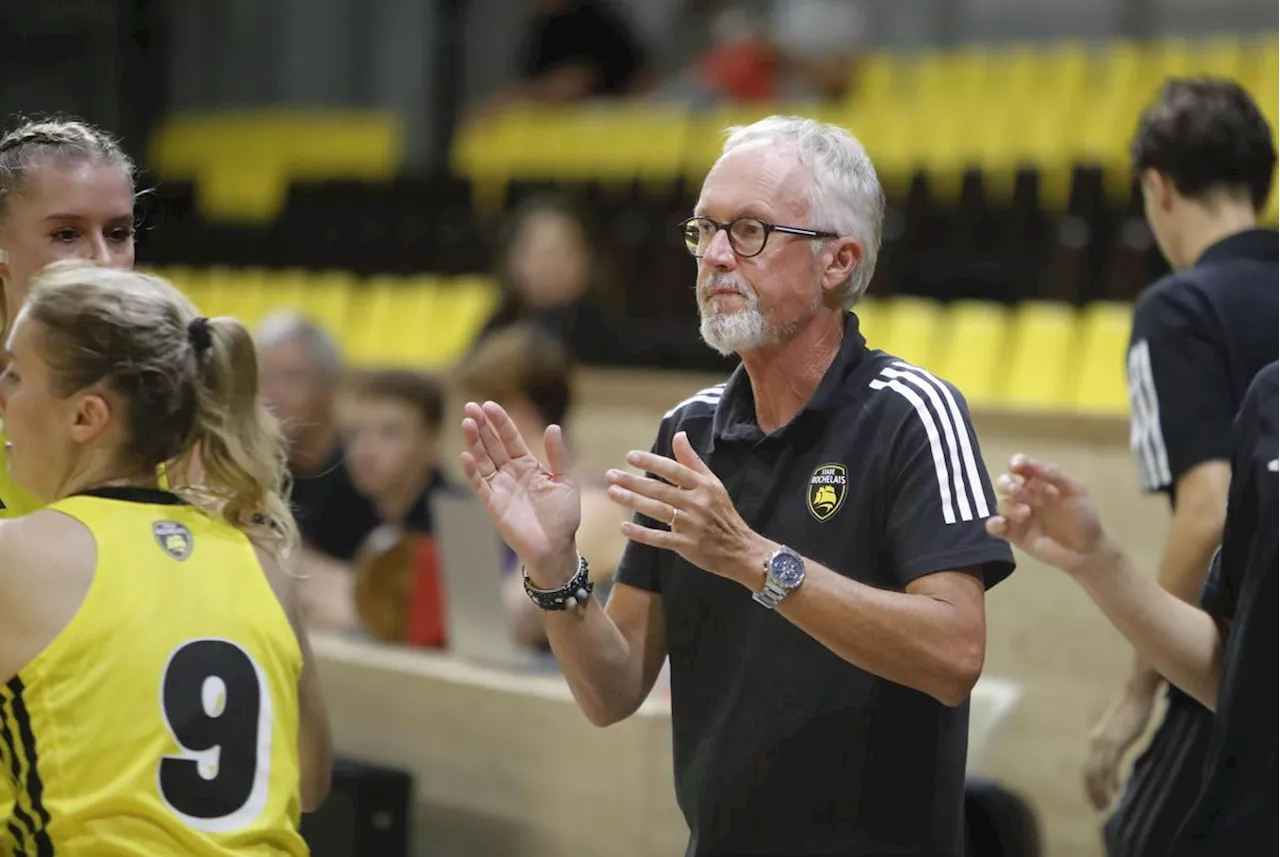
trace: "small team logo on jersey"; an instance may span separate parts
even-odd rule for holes
[[[844,465],[835,463],[819,465],[811,477],[807,493],[807,504],[810,512],[818,521],[827,521],[836,513],[843,503],[847,490],[847,471]]]
[[[176,560],[183,561],[191,556],[193,549],[193,537],[190,531],[185,525],[170,521],[161,521],[153,524],[153,532],[159,547]]]

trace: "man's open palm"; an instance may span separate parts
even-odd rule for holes
[[[466,450],[462,454],[463,469],[472,488],[488,510],[504,540],[527,564],[534,566],[553,560],[571,549],[581,518],[580,491],[568,474],[568,457],[560,427],[552,425],[546,431],[547,468],[534,456],[505,410],[494,402],[486,402],[483,406],[473,403],[466,404],[463,428]]]

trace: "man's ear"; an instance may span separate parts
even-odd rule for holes
[[[1144,192],[1150,204],[1162,211],[1168,211],[1172,206],[1176,190],[1169,178],[1153,168],[1146,168],[1141,175],[1140,182]]]
[[[846,282],[863,260],[863,248],[858,239],[849,237],[829,239],[829,249],[818,258],[828,260],[822,274],[822,285],[824,293],[828,294]]]

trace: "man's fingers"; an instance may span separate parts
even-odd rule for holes
[[[479,445],[479,449],[483,451],[485,457],[476,456],[482,468],[482,474],[487,476],[488,472],[485,468],[485,459],[492,463],[495,470],[500,468],[511,459],[503,444],[498,437],[491,424],[489,415],[478,405],[474,403],[468,403],[464,408],[465,417],[474,423]],[[464,419],[464,433],[469,430]]]
[[[606,472],[606,479],[611,486],[616,486],[639,495],[653,499],[673,507],[679,507],[683,505],[681,498],[681,489],[660,481],[642,475],[614,469]]]
[[[482,437],[482,428],[473,417],[468,417],[462,422],[463,435],[466,448],[481,478],[487,478],[497,471],[497,466],[490,456]]]
[[[632,541],[662,549],[675,550],[679,542],[685,537],[668,530],[661,530],[645,527],[630,521],[620,524],[620,530],[623,535]]]
[[[1001,497],[997,503],[997,514],[1012,523],[1018,524],[1025,523],[1031,517],[1031,508],[1025,504],[1009,497]]]
[[[502,447],[506,460],[522,458],[530,452],[526,443],[506,411],[496,402],[488,401],[482,406],[482,410]]]
[[[544,433],[544,445],[551,473],[555,476],[567,476],[570,468],[568,451],[563,436],[563,431],[559,425],[550,425]]]
[[[608,490],[608,495],[610,499],[630,509],[669,526],[675,516],[675,508],[667,503],[647,497],[617,485],[611,485]]]
[[[1087,493],[1084,484],[1055,464],[1041,461],[1020,454],[1014,456],[1011,462],[1011,471],[1025,479],[1039,478],[1058,490],[1059,494],[1082,494]]]
[[[698,483],[698,475],[688,467],[675,460],[646,451],[631,451],[626,458],[627,462],[633,466],[661,477],[679,487],[689,489],[696,487]]]
[[[694,472],[709,476],[713,472],[702,460],[692,446],[686,433],[681,431],[674,436],[672,444],[673,452],[677,461],[684,465]]]
[[[473,490],[481,500],[487,502],[492,490],[485,479],[481,476],[475,456],[469,451],[464,451],[461,455],[462,468],[465,476]]]

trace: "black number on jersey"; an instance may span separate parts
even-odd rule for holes
[[[206,832],[226,832],[250,824],[265,807],[270,758],[271,704],[260,670],[247,652],[227,640],[203,639],[185,643],[171,655],[162,680],[162,712],[170,732],[184,752],[161,760],[158,782],[162,798],[190,825]]]

